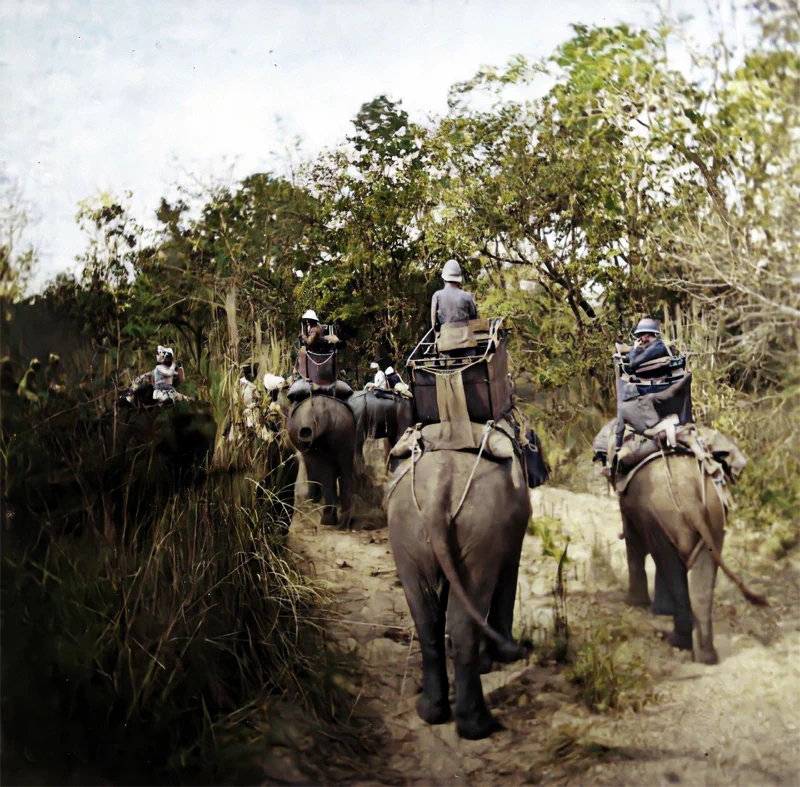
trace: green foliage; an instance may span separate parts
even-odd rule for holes
[[[543,516],[531,519],[526,532],[541,539],[542,556],[548,556],[555,557],[560,550],[557,544],[556,534],[561,535],[561,522],[551,517]]]
[[[398,359],[412,348],[426,327],[429,312],[431,251],[423,220],[431,202],[429,192],[432,177],[426,130],[410,122],[401,105],[381,96],[364,105],[354,121],[354,132],[347,145],[321,157],[307,172],[311,188],[319,199],[321,231],[312,238],[310,267],[298,293],[304,304],[313,305],[324,320],[339,320],[352,327],[351,346],[363,355],[383,355]]]
[[[632,652],[628,641],[631,632],[624,626],[601,626],[594,630],[578,651],[575,662],[568,670],[569,680],[579,687],[582,699],[589,708],[597,712],[619,711],[631,708],[637,712],[656,698],[652,689],[652,681],[642,656]]]

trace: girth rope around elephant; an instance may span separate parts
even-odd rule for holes
[[[736,586],[744,596],[746,600],[757,606],[766,607],[769,603],[765,596],[756,593],[748,588],[745,584],[725,563],[721,554],[717,549],[707,525],[706,516],[701,516],[698,521],[700,541],[698,547],[704,543],[708,548],[714,562]],[[664,460],[665,476],[671,497],[685,524],[689,527],[684,511],[675,492],[668,460],[668,456],[661,446],[661,455]],[[700,466],[702,503],[703,511],[707,510],[705,495],[706,476]],[[713,484],[722,508],[723,521],[727,520],[725,502],[716,483]],[[689,559],[685,561],[687,570],[691,567],[698,549],[695,549]],[[675,543],[664,525],[660,525],[670,541]]]
[[[479,612],[467,594],[459,576],[444,534],[449,531],[462,507],[481,459],[489,434],[495,426],[493,421],[489,421],[485,426],[478,454],[456,510],[453,514],[447,516],[447,523],[442,522],[442,528],[434,527],[419,505],[415,490],[415,466],[424,453],[417,442],[413,443],[410,467],[395,480],[387,494],[387,502],[400,480],[409,472],[411,473],[411,490],[416,509],[419,514],[435,556],[451,587],[469,615],[475,622],[483,634],[493,640],[497,645],[501,654],[513,660],[527,658],[533,650],[529,643],[517,643],[504,637],[492,627]],[[443,493],[448,494],[450,489],[444,489]]]

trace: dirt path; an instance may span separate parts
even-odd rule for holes
[[[748,606],[725,576],[719,576],[715,605],[715,639],[722,663],[714,668],[693,664],[689,653],[674,651],[661,638],[672,622],[622,604],[627,579],[616,499],[602,494],[577,494],[547,487],[532,494],[538,533],[525,536],[515,624],[533,636],[543,654],[482,677],[491,710],[505,728],[484,742],[460,741],[452,723],[431,728],[420,721],[413,710],[421,675],[419,651],[388,543],[388,533],[374,510],[365,509],[354,525],[372,528],[346,533],[316,525],[314,515],[298,514],[292,530],[293,548],[309,560],[309,569],[336,590],[340,616],[334,631],[358,653],[366,668],[357,711],[374,720],[374,733],[382,737],[381,756],[374,766],[374,782],[401,782],[412,785],[576,784],[655,785],[663,784],[790,785],[800,784],[800,616],[798,612],[798,561],[768,562],[760,558],[745,533],[733,532],[725,546],[726,558],[747,577],[763,577],[773,607],[764,611]],[[589,636],[599,643],[594,654],[614,653],[614,663],[624,675],[642,674],[639,684],[627,688],[633,700],[650,691],[656,696],[639,711],[591,712],[568,677],[568,668],[545,660],[552,640],[553,588],[558,561],[542,551],[560,552],[569,536],[567,610],[573,653]]]

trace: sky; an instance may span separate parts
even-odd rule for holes
[[[658,18],[658,3],[650,0],[279,0],[208,2],[204,0],[2,0],[0,12],[0,188],[18,187],[33,219],[23,240],[36,246],[40,260],[34,286],[71,267],[86,244],[74,220],[79,201],[106,191],[119,196],[130,190],[133,216],[150,228],[161,196],[174,194],[174,184],[218,178],[240,179],[251,173],[275,168],[275,159],[299,134],[306,158],[342,140],[360,106],[381,93],[400,101],[416,122],[446,111],[448,87],[469,78],[484,64],[502,65],[518,52],[533,59],[545,57],[570,36],[570,23],[652,25]],[[740,23],[725,5],[710,24],[698,0],[671,0],[672,13],[700,12],[689,29],[701,46],[710,43],[716,24],[735,27]],[[689,68],[689,59],[679,47],[673,51],[674,67]]]

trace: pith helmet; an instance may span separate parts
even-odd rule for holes
[[[646,317],[640,320],[633,332],[634,337],[647,333],[655,334],[660,336],[661,332],[657,320],[649,317]]]
[[[309,309],[302,315],[301,320],[311,320],[316,322],[320,322],[314,310]]]
[[[442,279],[447,282],[462,282],[461,267],[455,259],[450,259],[444,265],[442,273]]]

